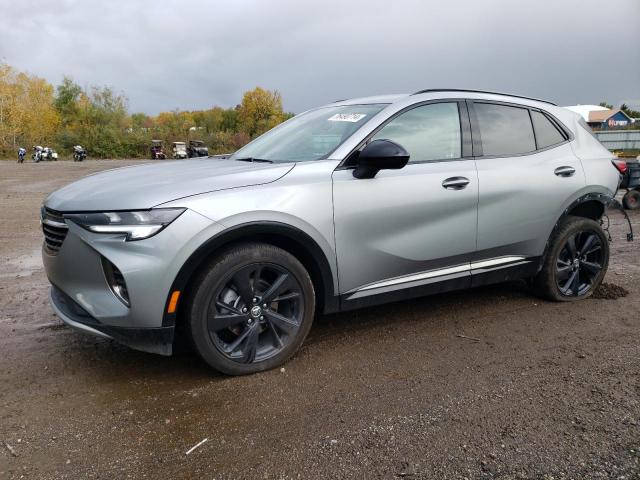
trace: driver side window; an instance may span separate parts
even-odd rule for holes
[[[410,155],[409,163],[439,160],[457,159],[461,157],[461,134],[458,107],[457,102],[449,102],[422,105],[407,111],[392,120],[373,136],[371,140],[384,139],[392,140],[406,149]]]

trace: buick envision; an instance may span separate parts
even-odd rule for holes
[[[427,90],[408,95],[392,95],[341,101],[302,113],[259,137],[227,159],[203,159],[126,167],[88,176],[49,195],[41,212],[44,233],[43,260],[50,281],[52,306],[62,320],[73,327],[150,352],[171,355],[175,326],[183,326],[200,356],[212,367],[227,374],[246,374],[279,366],[301,346],[317,312],[334,312],[435,293],[522,278],[531,279],[536,291],[552,301],[573,301],[588,297],[604,278],[609,258],[609,244],[599,221],[616,190],[621,176],[612,163],[612,154],[599,144],[579,115],[547,102],[518,96],[466,90]]]

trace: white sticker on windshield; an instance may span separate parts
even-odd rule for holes
[[[328,119],[329,121],[346,122],[357,122],[366,116],[366,114],[349,114],[339,113],[334,115]]]

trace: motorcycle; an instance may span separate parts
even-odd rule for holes
[[[18,151],[18,163],[23,163],[26,153],[27,152],[25,148],[20,147]]]
[[[32,158],[35,163],[37,163],[44,159],[43,158],[43,147],[41,146],[34,146],[33,150]]]
[[[73,156],[74,161],[79,162],[84,160],[87,156],[86,150],[81,146],[77,145],[73,147],[74,151]]]
[[[53,161],[57,161],[58,157],[58,155],[56,151],[49,147],[45,147],[43,150],[42,155],[42,160]]]

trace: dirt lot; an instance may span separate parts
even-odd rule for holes
[[[319,318],[301,352],[283,369],[243,378],[227,378],[211,372],[189,353],[167,358],[137,352],[72,331],[53,315],[47,302],[48,284],[41,266],[38,208],[47,193],[84,174],[136,162],[90,161],[83,163],[28,164],[0,163],[0,479],[11,478],[210,478],[608,478],[623,479],[640,478],[640,240],[626,244],[620,213],[612,213],[613,255],[606,281],[629,290],[629,295],[616,299],[590,299],[572,305],[547,303],[531,295],[524,284],[514,283]],[[640,213],[631,217],[640,238]],[[208,441],[190,454],[184,453],[207,437]]]

